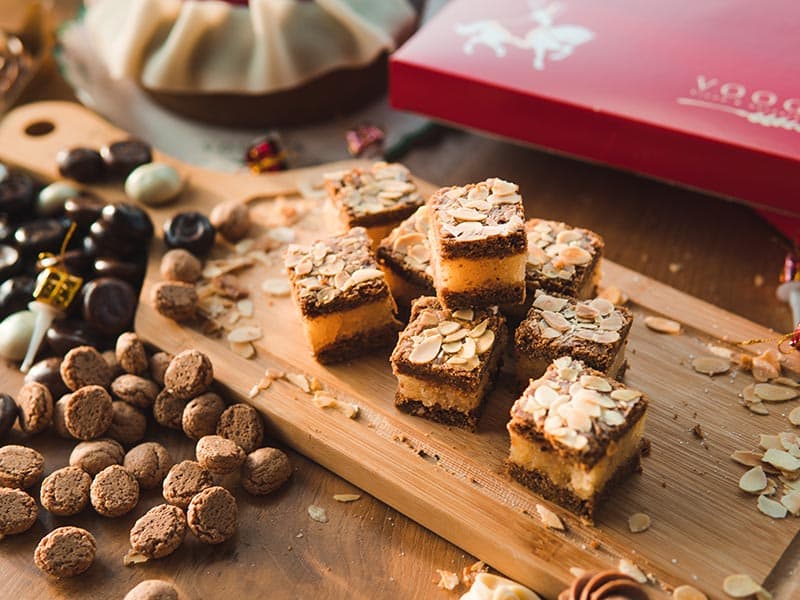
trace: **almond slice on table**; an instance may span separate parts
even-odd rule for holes
[[[739,488],[748,493],[754,494],[762,492],[767,486],[767,479],[763,469],[761,466],[755,466],[742,475],[739,481]]]
[[[629,576],[641,584],[647,583],[648,579],[638,566],[628,559],[622,558],[618,564],[618,570],[624,574]]]
[[[655,316],[647,316],[644,320],[646,326],[650,329],[659,333],[672,334],[679,334],[681,331],[681,325],[677,321]]]
[[[565,528],[561,518],[548,508],[540,504],[536,504],[536,509],[543,524],[548,528],[563,531]]]
[[[769,402],[781,402],[790,400],[796,398],[799,392],[795,389],[790,387],[768,383],[757,383],[754,387],[754,392],[761,400]]]
[[[746,404],[747,409],[756,414],[761,415],[768,415],[769,411],[766,406],[761,402],[754,402],[756,403]]]
[[[788,415],[788,419],[791,424],[800,427],[800,406],[793,409]]]
[[[262,331],[260,327],[256,326],[244,326],[235,329],[230,332],[227,337],[227,341],[234,343],[250,342],[258,340],[263,336]]]
[[[763,494],[759,496],[757,505],[760,512],[772,518],[777,519],[785,518],[788,512],[786,507],[781,503],[771,499]]]
[[[672,600],[708,600],[707,595],[693,587],[685,584],[680,586],[679,586],[673,590]]]
[[[737,450],[730,455],[731,459],[742,465],[752,467],[760,466],[763,454],[751,451]]]
[[[353,502],[359,500],[362,496],[359,494],[335,494],[333,497],[335,501],[345,503]]]
[[[256,352],[255,348],[251,342],[231,342],[230,345],[232,350],[238,355],[246,359],[249,359],[255,356]]]
[[[800,516],[800,492],[796,491],[791,492],[786,494],[781,498],[780,503],[794,516]]]
[[[767,463],[783,471],[792,472],[800,470],[800,459],[787,452],[788,451],[771,448],[766,451],[762,460]]]
[[[783,449],[782,444],[778,435],[766,434],[759,434],[759,445],[762,449],[766,450],[771,449]]]
[[[633,533],[640,533],[646,531],[651,526],[651,519],[646,513],[633,513],[628,520],[629,530]]]
[[[730,370],[730,363],[728,360],[715,356],[699,356],[692,360],[692,368],[699,373],[705,374],[711,376],[724,373]]]
[[[744,574],[734,574],[726,577],[723,582],[723,591],[729,596],[735,598],[746,598],[760,592],[763,588],[748,575]]]

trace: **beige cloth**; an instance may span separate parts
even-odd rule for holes
[[[86,23],[92,43],[114,79],[133,78],[151,90],[175,92],[265,93],[292,88],[327,72],[340,68],[366,66],[385,51],[392,51],[400,39],[409,32],[415,19],[414,10],[406,0],[250,0],[249,7],[236,6],[217,0],[95,0],[87,3]]]

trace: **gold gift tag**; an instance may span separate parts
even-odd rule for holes
[[[60,310],[66,310],[73,301],[83,282],[82,278],[71,274],[64,270],[54,267],[47,267],[39,274],[33,296],[34,300],[41,301],[46,303]]]

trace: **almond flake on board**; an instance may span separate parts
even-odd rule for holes
[[[249,318],[253,316],[254,312],[254,305],[252,300],[248,299],[242,299],[237,302],[236,307],[240,314],[244,317]]]
[[[692,364],[693,369],[699,373],[711,376],[719,374],[726,373],[730,368],[730,361],[714,356],[699,356],[693,359]]]
[[[651,526],[651,519],[646,513],[633,513],[628,520],[629,530],[633,533],[640,533],[646,531]]]
[[[318,522],[323,523],[327,523],[329,520],[325,509],[319,506],[313,505],[309,505],[307,509],[308,514],[311,519]]]
[[[333,497],[334,500],[338,502],[347,503],[353,502],[359,500],[362,496],[359,494],[335,494]]]
[[[460,580],[457,574],[450,571],[437,569],[436,572],[439,576],[439,582],[437,583],[437,587],[450,591],[454,590],[459,584]]]
[[[769,414],[768,408],[761,402],[757,402],[746,405],[747,409],[756,414],[764,416]]]
[[[272,296],[281,297],[288,296],[290,292],[290,284],[286,278],[268,278],[263,281],[261,287],[262,291]]]
[[[780,450],[773,448],[766,449],[766,451],[762,460],[767,463],[781,470],[781,471],[792,472],[800,470],[800,459],[796,457],[784,450]]]
[[[258,326],[243,326],[235,329],[230,332],[227,337],[228,341],[234,343],[242,343],[255,341],[261,339],[263,334],[261,328]]]
[[[303,374],[299,373],[294,373],[290,372],[286,373],[285,377],[289,382],[303,391],[307,393],[311,392],[310,384],[307,376]]]
[[[625,558],[621,558],[618,564],[618,570],[624,574],[628,575],[641,584],[647,583],[648,579],[646,575],[642,572],[640,568],[631,561]]]
[[[798,396],[798,391],[793,388],[781,385],[777,385],[770,383],[757,383],[754,387],[754,392],[756,396],[767,402],[781,402],[791,400]]]
[[[755,452],[742,450],[737,450],[730,455],[731,459],[740,464],[745,466],[754,467],[761,465],[761,460],[764,454]]]
[[[732,598],[746,598],[760,592],[763,588],[748,575],[744,574],[734,574],[726,577],[723,582],[723,591]]]
[[[708,600],[707,595],[692,586],[684,584],[684,585],[679,586],[673,590],[672,600]]]
[[[800,516],[800,492],[796,491],[793,491],[786,494],[781,498],[780,503],[794,516]]]
[[[249,359],[255,356],[256,353],[255,348],[252,343],[248,342],[231,342],[230,345],[232,350],[238,355],[246,359]]]
[[[788,512],[786,506],[777,501],[773,500],[762,494],[758,498],[757,504],[759,511],[768,516],[775,519],[780,519],[785,518]]]
[[[793,408],[788,415],[788,419],[791,424],[796,426],[800,426],[800,406]]]
[[[650,329],[659,333],[671,334],[675,335],[681,333],[681,326],[678,322],[665,318],[654,316],[647,316],[644,320],[646,326]]]
[[[540,504],[536,504],[536,509],[542,522],[546,527],[562,531],[565,529],[564,525],[560,517],[548,508]]]
[[[754,494],[762,492],[767,486],[767,479],[763,469],[761,466],[755,466],[742,475],[739,481],[739,488],[748,493]]]

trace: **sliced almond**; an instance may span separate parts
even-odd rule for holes
[[[707,595],[695,588],[687,584],[679,586],[673,590],[672,600],[708,600]]]
[[[149,557],[141,553],[134,551],[132,548],[123,558],[123,565],[127,567],[138,564],[142,564],[147,562],[151,559]]]
[[[792,491],[781,498],[780,503],[794,516],[800,516],[800,492],[796,491]]]
[[[310,505],[307,509],[308,514],[311,519],[318,522],[323,523],[327,523],[329,520],[326,512],[324,508],[319,506],[314,505]]]
[[[554,339],[559,337],[563,334],[557,330],[550,327],[545,327],[542,331],[542,337],[545,339]]]
[[[460,577],[454,572],[438,569],[436,569],[436,572],[439,576],[439,580],[436,586],[442,589],[452,591],[460,584]]]
[[[739,488],[748,493],[754,494],[762,492],[767,486],[767,479],[762,467],[760,466],[756,466],[744,473],[739,480]]]
[[[800,459],[793,456],[788,451],[770,448],[765,451],[762,461],[769,464],[779,469],[791,473],[800,469]]]
[[[641,397],[642,393],[639,391],[627,388],[620,388],[615,390],[611,391],[610,396],[613,399],[619,401],[627,402],[635,400]]]
[[[768,516],[775,519],[781,519],[786,517],[788,511],[784,505],[776,501],[769,498],[765,495],[760,495],[757,504],[759,511]]]
[[[593,321],[600,315],[599,311],[590,305],[588,304],[580,303],[576,306],[575,313],[577,318],[588,321]]]
[[[795,389],[790,387],[768,383],[757,383],[754,388],[754,392],[761,400],[769,402],[781,402],[790,400],[796,398],[799,392]]]
[[[474,318],[474,313],[473,309],[458,309],[451,313],[453,317],[458,319],[470,321]]]
[[[745,402],[749,404],[759,402],[761,401],[759,397],[755,395],[754,388],[755,390],[755,384],[749,384],[742,389],[741,395]]]
[[[476,348],[476,354],[481,355],[488,351],[492,348],[495,338],[494,331],[490,330],[486,330],[481,336],[475,340]]]
[[[448,214],[458,221],[479,222],[484,221],[487,217],[486,213],[474,209],[462,207],[458,207],[448,211]]]
[[[600,290],[597,297],[605,299],[617,306],[622,306],[628,301],[628,297],[616,286],[608,286]]]
[[[681,326],[678,322],[665,318],[653,316],[647,316],[644,320],[646,326],[650,329],[659,333],[672,334],[679,334],[681,331]]]
[[[255,348],[252,343],[248,342],[231,342],[230,346],[233,351],[238,355],[246,359],[252,358],[256,353]]]
[[[800,383],[788,377],[782,376],[773,379],[769,382],[774,384],[781,385],[794,388],[800,388]]]
[[[254,305],[252,300],[248,299],[242,299],[244,300],[239,300],[236,304],[237,309],[243,317],[249,318],[253,316],[254,312]]]
[[[548,326],[561,332],[569,330],[571,326],[564,316],[556,312],[544,310],[540,314]]]
[[[784,449],[780,439],[779,435],[763,434],[759,434],[759,445],[763,450],[774,449],[779,450]]]
[[[580,378],[580,384],[585,388],[602,392],[611,392],[612,388],[609,382],[605,379],[601,377],[593,375],[582,375]]]
[[[263,334],[261,328],[258,326],[245,326],[234,329],[226,336],[228,341],[233,343],[250,342],[261,339]]]
[[[642,572],[640,568],[631,561],[624,558],[618,562],[618,570],[623,573],[631,577],[639,583],[643,584],[648,582],[647,576]]]
[[[735,598],[746,598],[755,594],[762,590],[762,586],[755,582],[749,575],[743,574],[734,574],[726,577],[723,582],[723,591],[729,596]]]
[[[334,500],[338,502],[347,503],[356,501],[361,498],[361,494],[335,494],[333,497]]]
[[[788,415],[788,419],[791,424],[796,426],[800,426],[800,405],[791,410]]]
[[[427,364],[434,360],[437,356],[441,347],[443,337],[437,333],[426,338],[413,349],[409,356],[409,361],[415,364]]]
[[[565,529],[564,525],[560,517],[548,508],[540,504],[536,504],[536,509],[542,522],[546,527],[562,531]]]
[[[438,326],[438,330],[443,336],[447,336],[461,329],[461,325],[459,323],[452,321],[442,321]]]
[[[350,287],[373,279],[381,279],[384,277],[384,273],[381,269],[373,268],[361,268],[353,272],[350,276],[349,283],[346,287]]]
[[[763,403],[759,402],[755,402],[747,405],[747,409],[756,414],[764,416],[769,414],[769,410]]]
[[[567,265],[586,265],[592,261],[592,254],[579,246],[567,246],[560,251],[559,257],[562,262]]]
[[[284,278],[268,278],[263,281],[261,287],[262,291],[272,296],[280,297],[289,295],[290,291],[290,283]]]
[[[734,358],[734,351],[728,348],[709,343],[707,346],[708,351],[712,354],[721,358],[726,359],[730,361]]]
[[[646,513],[633,513],[628,520],[629,530],[633,533],[638,533],[646,531],[651,526],[651,519]]]
[[[699,356],[693,359],[692,364],[693,369],[699,373],[705,374],[710,376],[725,373],[730,369],[730,361],[714,356]]]
[[[568,300],[564,298],[560,298],[544,294],[538,294],[535,299],[532,306],[535,308],[542,310],[546,310],[555,312],[559,312],[567,305]]]
[[[446,352],[450,354],[454,354],[460,351],[462,347],[461,341],[454,341],[452,342],[443,342],[441,348]]]
[[[761,465],[762,454],[755,452],[740,450],[736,450],[731,455],[731,459],[740,464],[746,466],[755,467]]]
[[[299,373],[295,373],[289,372],[285,376],[288,381],[295,386],[307,393],[311,392],[310,384],[307,376],[303,374]]]
[[[757,356],[752,358],[752,363],[750,367],[754,379],[759,382],[765,382],[769,380],[777,378],[780,374],[780,367],[765,359],[763,356]]]
[[[468,335],[473,338],[477,338],[481,337],[486,330],[489,324],[489,319],[487,318],[482,321],[473,328],[469,330]]]
[[[794,447],[798,445],[798,439],[797,435],[792,432],[782,432],[778,434],[778,436],[781,445],[783,449],[790,452]]]

